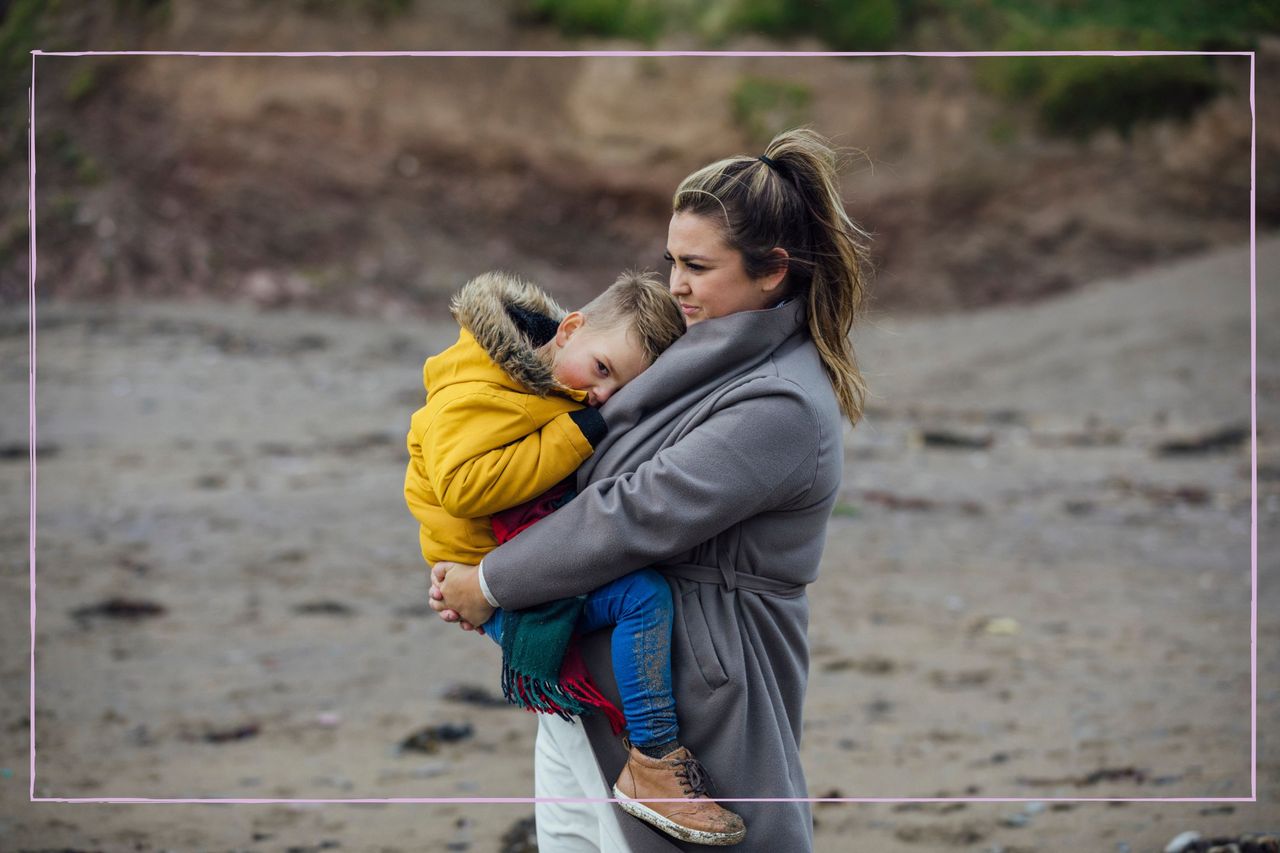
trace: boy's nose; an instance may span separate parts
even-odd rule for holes
[[[588,401],[590,406],[597,407],[604,404],[611,394],[611,390],[605,389],[601,390],[597,389],[593,389],[589,394]]]

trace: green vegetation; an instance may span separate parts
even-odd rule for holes
[[[150,23],[156,23],[167,20],[173,12],[170,0],[115,0],[115,11],[118,18],[128,18],[144,20]]]
[[[1126,136],[1139,122],[1163,118],[1185,118],[1220,91],[1224,85],[1207,56],[1075,57],[1027,57],[984,59],[977,69],[979,82],[1009,100],[1032,104],[1044,128],[1058,134],[1081,137],[1103,128],[1111,128]]]
[[[859,516],[860,512],[857,506],[844,502],[837,502],[832,509],[832,517],[841,518],[855,518]]]
[[[1028,3],[1011,0],[990,0],[983,4],[967,4],[983,10],[990,19],[983,25],[1007,32],[1033,33],[1041,49],[1088,49],[1080,44],[1082,34],[1090,37],[1094,49],[1159,49],[1157,42],[1167,49],[1192,50],[1248,49],[1254,45],[1258,33],[1280,31],[1280,5],[1264,0],[1224,3],[1207,0],[1055,0]],[[966,6],[965,0],[943,0],[944,6]]]
[[[526,13],[570,36],[596,35],[651,43],[664,33],[693,33],[712,45],[736,34],[754,33],[772,37],[813,37],[837,51],[988,49],[1016,51],[1049,50],[1240,50],[1255,47],[1259,33],[1280,32],[1280,3],[1262,0],[1223,4],[1205,0],[1043,0],[831,0],[520,0]],[[1186,117],[1224,87],[1211,57],[1118,57],[1068,58],[1031,56],[984,60],[979,67],[980,80],[992,91],[1010,100],[1031,104],[1044,128],[1055,133],[1079,137],[1105,127],[1126,134],[1144,120]],[[747,81],[734,94],[735,117],[755,137],[762,120],[777,111],[801,111],[803,96]],[[1003,138],[1008,128],[993,131]]]
[[[14,0],[3,10],[0,25],[0,85],[3,89],[6,102],[15,89],[25,89],[29,80],[32,61],[30,51],[41,46],[39,43],[45,31],[44,14],[52,4],[41,0]]]
[[[806,2],[791,0],[736,0],[728,14],[727,25],[730,32],[753,32],[775,36],[814,35],[824,40],[831,48],[841,51],[870,51],[883,50],[893,45],[899,35],[901,21],[898,3],[893,0],[810,0]]]
[[[732,111],[735,121],[746,133],[752,141],[763,144],[782,130],[806,123],[808,117],[807,112],[812,96],[810,89],[802,84],[757,77],[745,77],[732,92]]]
[[[100,182],[103,177],[102,169],[95,158],[81,147],[65,128],[57,128],[49,133],[46,144],[60,166],[73,176],[78,183],[90,185]]]
[[[82,64],[67,83],[64,92],[67,101],[73,105],[82,103],[90,97],[98,90],[101,80],[97,66],[87,62]]]
[[[657,2],[643,2],[639,0],[527,0],[527,10],[534,20],[552,24],[565,34],[573,36],[591,35],[632,39],[648,43],[653,41],[662,30],[667,9],[661,8]]]
[[[1058,59],[1036,98],[1041,120],[1049,130],[1060,134],[1082,137],[1102,128],[1112,128],[1127,136],[1135,125],[1142,121],[1169,117],[1185,119],[1220,90],[1222,84],[1210,65],[1200,57],[1092,57]]]
[[[1254,45],[1259,32],[1280,32],[1280,4],[1266,0],[1224,4],[1206,0],[1048,0],[1028,4],[1022,0],[523,0],[522,10],[570,35],[597,35],[648,40],[664,32],[694,32],[713,41],[737,33],[750,32],[772,37],[813,36],[835,50],[870,51],[889,49],[989,49],[995,44],[1034,34],[1035,49],[1127,48],[1138,38],[1154,39],[1172,48],[1187,50],[1246,49]],[[346,0],[367,5],[407,4],[411,0]],[[1094,43],[1083,48],[1077,44],[1082,31],[1092,35]],[[305,0],[312,4],[336,5],[343,0]]]

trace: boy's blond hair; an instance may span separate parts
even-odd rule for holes
[[[641,347],[646,360],[650,364],[685,332],[685,322],[678,304],[656,273],[627,270],[620,274],[612,285],[580,309],[589,324],[597,329],[611,329],[626,323],[634,339]]]

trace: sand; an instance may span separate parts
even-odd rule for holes
[[[1273,289],[1280,239],[1271,237],[1259,248],[1259,464],[1258,803],[1115,804],[1054,802],[1056,798],[1251,797],[1249,332],[1248,247],[1228,250],[1029,305],[928,318],[873,315],[855,337],[874,396],[865,422],[847,433],[844,491],[831,524],[821,577],[811,591],[813,661],[802,750],[815,797],[1030,797],[1032,804],[817,804],[817,850],[1158,850],[1184,829],[1211,835],[1280,829],[1280,762],[1271,748],[1280,714],[1276,557],[1268,546],[1280,514],[1280,450],[1265,409],[1280,388],[1280,355],[1267,335],[1280,316]],[[0,473],[3,477],[3,692],[0,696],[0,848],[112,850],[520,850],[502,837],[532,805],[111,805],[28,803],[28,728],[35,723],[37,797],[250,798],[530,797],[533,717],[513,709],[456,701],[462,687],[497,693],[497,647],[436,620],[424,607],[427,581],[401,494],[406,420],[419,401],[422,357],[453,341],[451,324],[402,316],[351,318],[206,302],[125,301],[39,305],[36,714],[28,721],[26,309],[0,314]],[[472,727],[427,753],[401,750],[404,738],[428,726]]]

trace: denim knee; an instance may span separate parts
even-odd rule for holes
[[[670,586],[665,577],[655,570],[647,568],[634,572],[631,576],[632,595],[638,604],[642,604],[647,609],[654,611],[664,611],[669,612],[673,610],[673,602]]]

